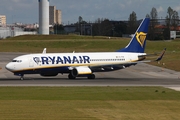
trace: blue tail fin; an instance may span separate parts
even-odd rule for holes
[[[145,18],[141,23],[135,34],[128,45],[124,48],[117,51],[118,52],[133,52],[140,53],[144,53],[144,51],[146,43],[146,37],[148,30],[150,20],[149,18]]]

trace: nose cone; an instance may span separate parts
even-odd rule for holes
[[[12,63],[8,63],[5,67],[7,70],[12,71],[13,71],[13,67],[14,68]]]

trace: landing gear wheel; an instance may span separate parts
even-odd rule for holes
[[[88,79],[95,79],[95,75],[93,74],[92,74],[88,76]]]
[[[22,80],[24,80],[24,76],[22,75],[21,74],[20,80],[24,81]]]
[[[69,79],[75,79],[77,78],[70,73],[68,76]]]

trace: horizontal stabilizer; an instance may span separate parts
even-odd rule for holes
[[[162,52],[161,55],[154,61],[158,61],[157,62],[161,60],[163,57],[166,51],[166,47]]]

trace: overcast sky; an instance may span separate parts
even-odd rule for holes
[[[88,21],[94,21],[98,18],[107,18],[111,20],[128,20],[130,13],[135,12],[137,16],[137,19],[141,19],[145,17],[146,15],[150,13],[151,9],[154,7],[157,9],[159,18],[164,18],[167,14],[167,9],[169,6],[180,14],[180,0],[50,0],[50,4],[51,6],[55,6],[62,11],[62,20],[64,24],[70,23],[77,22],[79,16],[82,16],[83,20]],[[1,0],[0,7],[0,15],[6,15],[7,19],[7,23],[17,22],[28,23],[38,23],[39,19],[38,17],[39,11],[38,6],[38,0]]]

